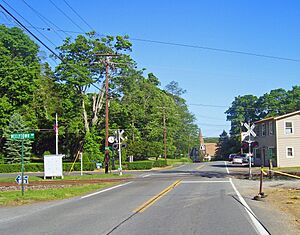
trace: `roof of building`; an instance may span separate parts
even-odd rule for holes
[[[297,111],[289,113],[275,117],[271,117],[260,120],[255,122],[256,123],[260,123],[266,121],[273,120],[277,120],[285,118],[291,116],[295,115],[300,114],[300,110],[297,110]]]

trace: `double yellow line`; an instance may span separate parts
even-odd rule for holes
[[[181,180],[178,180],[176,181],[162,191],[144,203],[133,211],[135,213],[142,213],[144,211],[168,193],[181,183]]]
[[[199,166],[195,169],[198,170],[199,170],[205,166],[205,164]]]

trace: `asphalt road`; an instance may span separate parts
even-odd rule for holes
[[[40,203],[26,206],[9,208],[0,208],[0,234],[140,234],[241,234],[245,235],[256,234],[268,234],[267,230],[262,226],[260,221],[239,193],[235,181],[231,179],[224,162],[213,162],[184,165],[170,170],[143,173],[136,179],[108,190],[98,192],[81,197],[56,202]]]

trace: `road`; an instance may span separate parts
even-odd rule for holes
[[[244,199],[240,195],[235,181],[231,179],[227,168],[223,162],[213,162],[211,163],[201,163],[185,165],[169,170],[154,172],[145,172],[135,179],[118,186],[76,198],[55,202],[40,203],[26,206],[0,209],[0,234],[152,234],[242,234],[246,235],[257,234],[268,234],[267,230],[263,227]]]

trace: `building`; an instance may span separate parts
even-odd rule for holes
[[[269,160],[272,159],[273,166],[282,167],[287,167],[300,166],[300,110],[297,111],[276,117],[268,118],[255,122],[255,131],[257,135],[254,139],[258,142],[258,146],[253,149],[254,157],[254,161],[256,165],[260,165],[269,166]]]
[[[205,153],[212,157],[215,156],[217,147],[217,143],[206,143],[204,144],[205,146]]]

